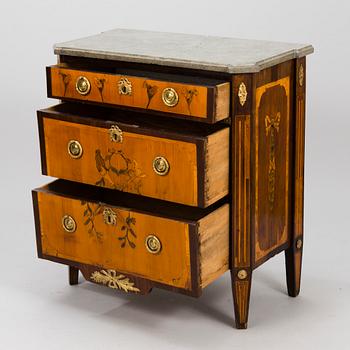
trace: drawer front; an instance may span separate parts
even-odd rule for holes
[[[215,83],[211,85],[201,85],[158,80],[151,78],[110,74],[57,67],[47,67],[48,96],[63,99],[71,99],[111,105],[133,107],[174,114],[180,116],[192,118],[212,123],[229,117],[230,84],[226,82]]]
[[[100,121],[102,127],[83,124],[65,120],[52,119],[44,113],[39,115],[39,122],[41,138],[43,173],[50,176],[104,187],[188,205],[206,207],[228,194],[228,163],[229,131],[227,127],[203,139],[195,139],[191,141],[184,141],[138,133],[126,131],[127,126]]]
[[[146,279],[160,284],[190,291],[196,293],[228,269],[228,204],[196,221],[191,221],[158,216],[100,202],[80,199],[74,196],[44,189],[37,189],[33,193],[36,218],[38,251],[40,257],[69,264],[73,262],[89,266],[98,266],[100,270],[116,270],[126,274]]]

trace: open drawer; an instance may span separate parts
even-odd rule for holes
[[[73,100],[141,109],[169,113],[169,116],[175,116],[187,118],[204,122],[213,123],[229,117],[230,91],[230,86],[228,82],[205,78],[177,76],[142,71],[129,73],[96,71],[61,65],[47,67],[47,83],[48,97],[58,98],[64,100]]]
[[[228,269],[229,243],[229,205],[224,202],[206,209],[189,207],[143,198],[133,195],[57,179],[56,181],[33,191],[33,199],[36,223],[38,252],[39,257],[69,265],[86,267],[95,266],[95,270],[91,269],[88,278],[93,281],[104,283],[108,277],[104,274],[114,271],[147,281],[153,286],[159,286],[170,289],[175,288],[185,293],[198,296],[203,288],[213,281]],[[141,292],[141,287],[136,283],[125,291]]]
[[[145,120],[142,114],[93,106],[83,106],[72,103],[59,105],[38,111],[38,118],[43,174],[59,178],[85,183],[193,206],[206,207],[227,195],[229,191],[229,127],[222,123],[210,125],[177,120]]]

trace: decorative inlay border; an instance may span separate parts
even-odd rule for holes
[[[241,116],[235,116],[234,127],[234,152],[234,186],[235,200],[233,224],[233,231],[234,267],[246,267],[250,266],[250,251],[248,247],[250,247],[250,138],[250,115],[243,115]]]

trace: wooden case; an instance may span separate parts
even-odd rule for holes
[[[149,287],[154,285],[174,289],[198,297],[202,289],[228,269],[229,245],[229,204],[219,203],[211,208],[203,209],[187,207],[138,197],[134,195],[61,180],[56,181],[33,191],[33,196],[37,234],[37,244],[39,257],[74,266],[78,265],[87,275],[86,268],[91,272],[87,279],[100,283],[112,282],[112,277],[107,274],[127,274],[134,284],[127,284],[122,289],[126,291],[140,292],[144,283],[138,285],[138,281],[147,280]],[[146,239],[151,235],[158,239],[161,247],[159,252],[150,252]],[[65,227],[62,220],[68,216],[75,221],[70,233]]]
[[[204,122],[213,123],[229,117],[230,83],[213,79],[159,74],[152,72],[120,72],[115,68],[113,72],[95,71],[88,69],[80,69],[76,67],[70,67],[65,64],[47,67],[47,84],[48,96],[65,100],[76,100],[101,104],[135,108],[168,113],[170,115],[188,118]],[[177,95],[177,103],[172,106],[165,103],[163,97],[166,89],[173,89]],[[77,87],[77,83],[81,78],[86,79],[85,91],[81,92]]]
[[[206,125],[199,127],[197,123],[178,121],[174,124],[165,120],[145,120],[143,114],[133,115],[136,113],[96,107],[78,106],[74,104],[62,104],[51,108],[38,111],[38,119],[40,135],[42,163],[42,172],[46,175],[138,194],[150,197],[193,206],[206,207],[227,195],[229,190],[229,129],[226,124]],[[164,175],[157,173],[153,161],[158,157],[164,157],[169,165],[169,171]],[[70,142],[78,142],[82,153],[76,158],[67,150]],[[116,132],[121,139],[112,139]]]

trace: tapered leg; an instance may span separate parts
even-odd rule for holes
[[[77,285],[78,283],[79,273],[79,269],[75,267],[71,266],[69,266],[69,284],[72,285]]]
[[[245,268],[237,271],[231,271],[232,290],[233,294],[234,305],[235,319],[236,328],[241,329],[245,329],[247,328],[249,308],[250,297],[251,283],[251,274],[248,274]]]
[[[286,274],[288,294],[289,296],[294,297],[298,296],[300,289],[301,276],[302,260],[302,248],[303,242],[301,236],[294,242],[293,246],[286,250],[285,253]]]
[[[232,247],[231,254],[231,276],[235,318],[236,327],[239,329],[247,329],[251,285],[252,257],[252,247],[254,243],[252,236],[251,224],[252,220],[252,208],[251,204],[253,199],[252,195],[251,162],[252,157],[251,148],[251,143],[252,123],[251,119],[252,105],[252,97],[242,103],[239,98],[240,95],[239,90],[247,91],[248,96],[252,95],[252,86],[253,84],[251,75],[235,75],[233,79],[234,103],[231,138],[232,146],[232,195],[233,199],[232,204],[232,230],[231,243]]]
[[[300,293],[300,288],[302,261],[303,239],[304,193],[304,164],[305,142],[305,93],[306,71],[306,64],[305,57],[295,60],[295,89],[296,93],[295,100],[295,138],[294,185],[293,225],[292,240],[291,247],[285,251],[287,285],[289,297],[295,297]]]

